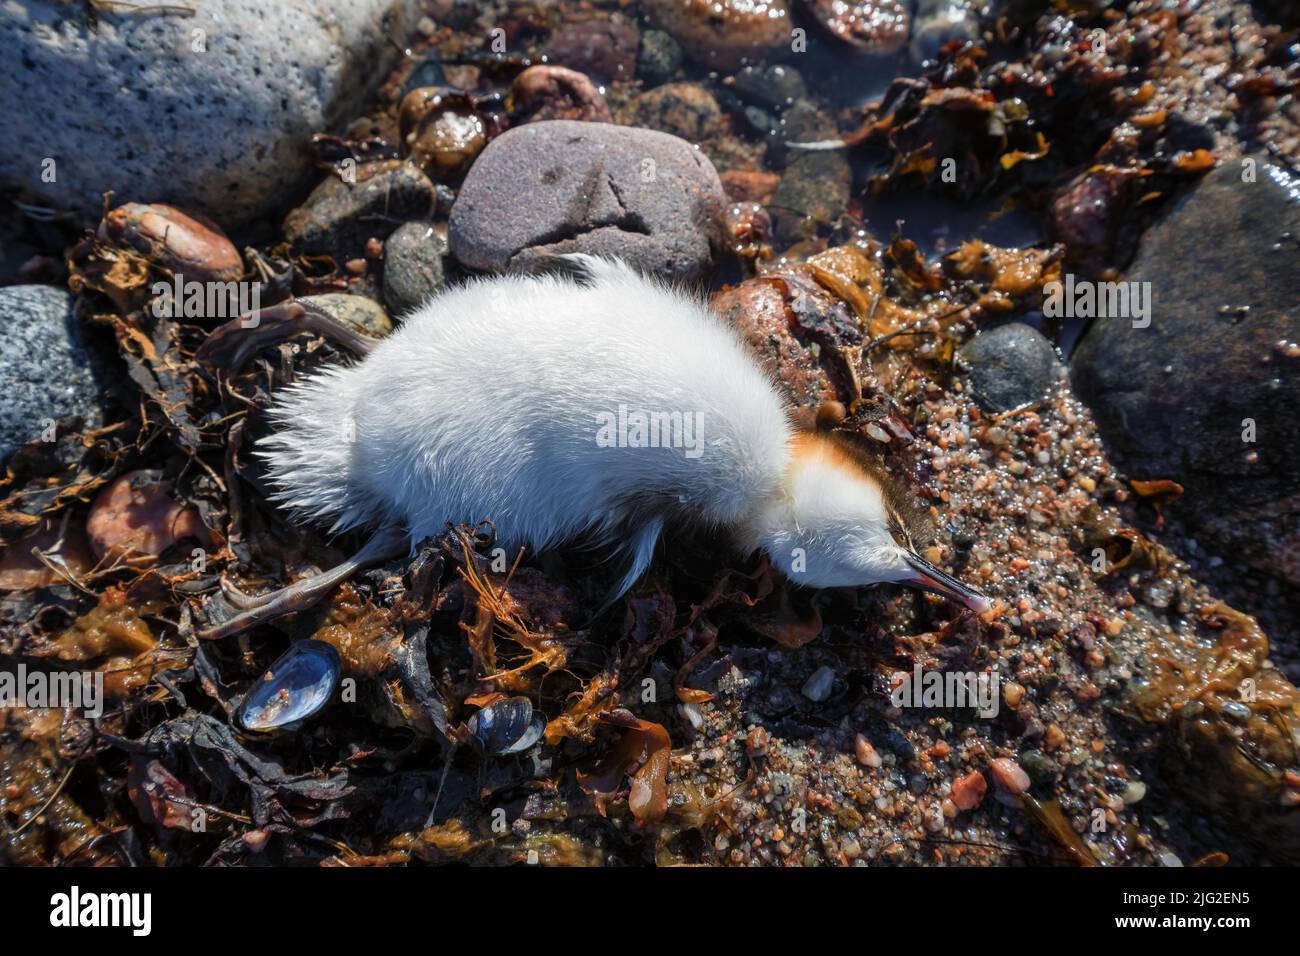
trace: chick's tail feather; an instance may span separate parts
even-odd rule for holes
[[[269,413],[274,431],[259,441],[256,453],[267,465],[267,477],[274,490],[270,498],[302,519],[331,524],[330,532],[337,533],[366,522],[370,517],[359,501],[353,473],[356,432],[355,411],[359,397],[357,377],[346,367],[325,370],[279,393]]]
[[[630,535],[622,550],[629,556],[630,564],[626,572],[607,596],[594,616],[599,616],[611,607],[631,589],[649,567],[653,559],[655,549],[665,525],[665,519],[659,515],[648,519]]]

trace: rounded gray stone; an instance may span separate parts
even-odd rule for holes
[[[89,4],[27,0],[9,0],[0,9],[0,182],[29,190],[49,205],[96,217],[105,192],[197,208],[227,228],[238,226],[277,206],[310,169],[310,136],[337,128],[363,107],[367,97],[397,58],[395,39],[405,37],[418,17],[419,0],[350,0],[346,4],[313,0],[185,0],[192,16],[162,12],[149,3],[103,6],[91,15]]]
[[[101,400],[112,375],[106,363],[86,345],[83,328],[73,313],[73,298],[67,290],[55,286],[23,285],[0,288],[0,396],[0,463],[6,460],[17,448],[41,435],[49,423],[71,415],[81,416],[87,428],[100,427],[104,422]]]
[[[637,71],[639,77],[649,86],[654,86],[670,81],[680,69],[683,61],[683,53],[679,44],[668,34],[659,30],[646,30],[641,35]]]
[[[389,236],[384,248],[384,297],[391,314],[399,317],[416,309],[441,289],[444,282],[443,258],[447,250],[446,244],[429,223],[411,222],[401,226]]]
[[[969,368],[969,378],[974,397],[988,411],[1005,411],[1040,400],[1060,375],[1060,366],[1054,347],[1040,332],[1022,323],[1011,323],[979,334],[961,349],[960,357]]]
[[[492,141],[471,167],[450,214],[449,237],[452,254],[469,268],[496,271],[529,267],[552,255],[577,252],[621,258],[639,270],[672,279],[692,280],[706,273],[722,243],[721,213],[726,200],[717,173],[707,157],[680,138],[656,131],[608,124],[559,120],[534,123],[511,129]]]

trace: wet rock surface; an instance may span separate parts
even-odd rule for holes
[[[641,33],[639,56],[637,62],[637,75],[649,86],[655,86],[668,81],[674,77],[681,68],[683,57],[681,46],[667,33],[661,30],[647,30]]]
[[[1150,284],[1150,327],[1134,328],[1135,320],[1124,314],[1095,320],[1071,360],[1071,376],[1077,390],[1091,404],[1125,468],[1137,479],[1174,479],[1189,491],[1173,508],[1210,531],[1221,549],[1235,551],[1253,564],[1300,584],[1300,530],[1289,518],[1298,508],[1300,422],[1294,414],[1300,395],[1300,209],[1296,180],[1283,170],[1261,162],[1255,182],[1243,182],[1243,164],[1234,161],[1213,172],[1162,221],[1149,229],[1125,281]]]
[[[383,239],[405,220],[425,219],[432,211],[437,201],[435,190],[428,178],[414,165],[396,159],[358,166],[353,182],[334,177],[327,178],[313,191],[304,204],[286,217],[283,228],[287,239],[305,253],[331,253],[341,259],[357,253],[369,238]]]
[[[467,267],[496,271],[525,266],[549,255],[571,252],[621,256],[645,271],[677,279],[697,278],[709,269],[720,242],[720,215],[725,198],[713,165],[684,141],[660,132],[557,120],[516,128],[495,139],[469,172],[449,218],[449,238],[452,254]],[[530,198],[524,207],[517,200],[522,194]]]
[[[93,13],[61,3],[21,0],[0,11],[0,45],[10,52],[0,70],[0,167],[9,183],[31,190],[52,206],[91,217],[98,214],[105,190],[179,203],[209,214],[229,229],[277,207],[310,169],[305,149],[313,132],[338,126],[358,110],[396,56],[388,36],[414,28],[414,0],[363,0],[340,5],[301,0],[268,6],[254,0],[195,3],[189,17],[140,16],[132,9],[98,9]],[[55,162],[54,179],[43,176],[42,156]]]
[[[789,243],[813,234],[822,226],[835,221],[848,200],[853,176],[849,162],[842,152],[789,150],[786,154],[787,164],[772,201],[776,213],[775,220],[778,240]],[[785,115],[782,125],[782,138],[789,143],[805,143],[823,141],[836,135],[835,126],[809,100],[794,102]]]
[[[640,35],[634,23],[625,19],[605,19],[601,18],[562,25],[550,37],[546,46],[547,55],[554,61],[584,73],[603,83],[632,80],[635,75]]]
[[[646,0],[640,6],[653,25],[671,35],[691,58],[707,67],[728,69],[736,67],[747,61],[753,62],[788,55],[791,50],[792,15],[789,6],[784,0]]]
[[[695,83],[668,83],[646,92],[637,98],[634,116],[637,125],[679,137],[693,144],[716,137],[721,128],[722,114],[718,102],[707,88]]]
[[[384,248],[384,297],[390,312],[399,317],[417,308],[442,288],[444,280],[444,268],[443,259],[447,251],[446,242],[429,223],[411,222],[400,227],[389,236]]]
[[[88,331],[73,313],[73,297],[63,288],[22,284],[0,289],[0,322],[5,330],[0,338],[0,392],[5,398],[0,404],[0,461],[6,460],[15,449],[49,431],[55,431],[51,423],[69,416],[80,416],[86,428],[96,428],[104,423],[103,396],[116,377],[111,366],[87,343]]]
[[[980,37],[978,4],[973,0],[917,0],[911,26],[909,52],[914,61],[921,61],[935,57],[943,45],[953,40],[976,40]]]
[[[1038,331],[1022,323],[1010,323],[978,335],[961,349],[960,357],[968,365],[971,389],[983,408],[994,412],[1006,411],[1041,400],[1060,376],[1060,363],[1050,342]]]

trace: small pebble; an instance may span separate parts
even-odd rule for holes
[[[982,773],[976,770],[956,779],[952,785],[952,800],[957,807],[962,810],[972,810],[979,806],[987,791],[987,782]]]
[[[855,751],[858,762],[863,765],[873,768],[880,768],[883,762],[881,756],[870,742],[860,732],[855,739]]]
[[[990,772],[997,787],[1006,794],[1017,796],[1026,792],[1030,785],[1030,780],[1027,774],[1014,759],[1003,757],[994,759],[990,766]]]
[[[826,666],[821,666],[808,678],[802,688],[802,694],[810,700],[817,702],[823,702],[830,697],[833,687],[835,675],[834,671]]]

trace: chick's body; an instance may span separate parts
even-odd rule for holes
[[[783,401],[731,330],[698,303],[637,274],[622,264],[582,257],[585,282],[559,277],[499,277],[469,283],[429,301],[358,364],[321,373],[286,391],[271,412],[277,429],[261,443],[278,500],[306,518],[328,523],[335,532],[359,526],[404,525],[414,542],[456,523],[494,522],[500,544],[538,551],[577,540],[620,545],[634,556],[624,588],[646,567],[664,523],[680,519],[711,526],[735,526],[780,492],[792,438]],[[656,441],[637,425],[648,419],[663,424]]]

